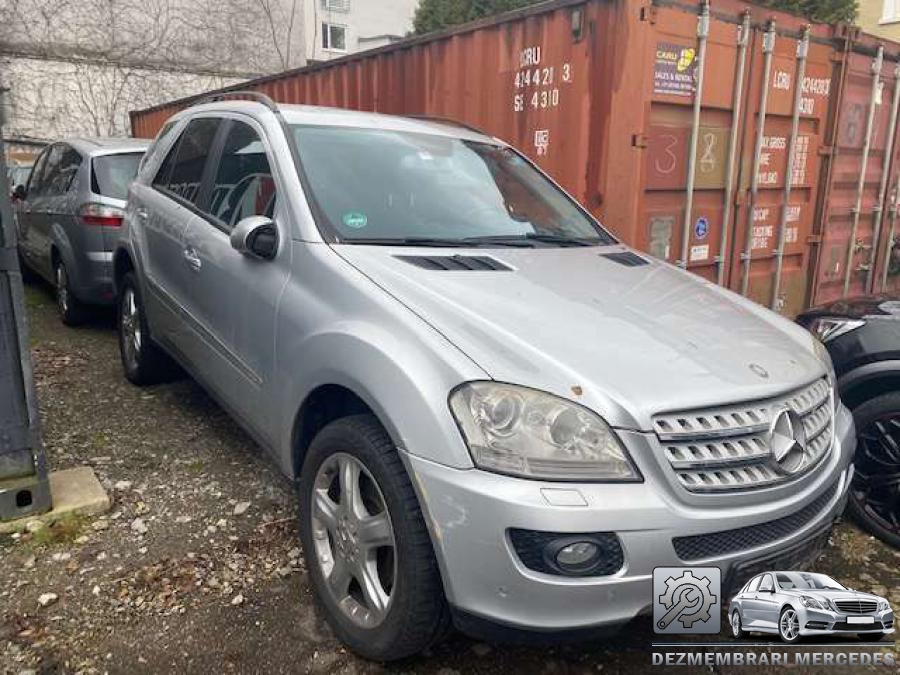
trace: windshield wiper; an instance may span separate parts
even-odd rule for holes
[[[477,242],[462,239],[444,238],[420,237],[406,237],[404,238],[347,238],[340,241],[341,244],[356,244],[390,246],[412,246],[435,247],[461,247],[470,248],[478,246]]]
[[[534,241],[544,243],[555,244],[562,246],[592,246],[602,244],[602,239],[572,237],[564,235],[559,235],[547,233],[536,233],[532,232],[519,235],[502,235],[471,237],[466,240],[471,241],[478,241],[513,245],[517,242],[521,245]]]

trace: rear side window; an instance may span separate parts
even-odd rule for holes
[[[272,216],[276,193],[271,168],[262,142],[256,131],[247,124],[236,121],[231,124],[224,146],[220,162],[217,169],[210,202],[210,213],[230,229],[243,218],[255,215]]]
[[[127,197],[128,187],[135,177],[143,153],[126,153],[96,157],[92,159],[91,168],[91,188],[94,193],[117,199],[125,200]]]
[[[39,179],[33,180],[30,190],[32,196],[55,196],[63,194],[69,190],[73,183],[75,176],[82,161],[80,154],[68,145],[58,144],[53,146],[47,151]]]
[[[221,121],[217,118],[200,118],[190,122],[179,140],[166,158],[153,181],[153,185],[158,188],[191,203],[196,203],[200,193],[200,186],[206,162]]]

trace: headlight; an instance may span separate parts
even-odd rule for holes
[[[461,430],[476,466],[487,470],[530,478],[553,480],[617,481],[640,481],[641,477],[614,433],[600,417],[584,407],[549,394],[519,386],[490,382],[471,382],[458,387],[450,396],[451,410]]]
[[[809,330],[822,342],[827,342],[858,328],[864,325],[865,321],[861,320],[832,317],[821,317],[812,320],[809,326]]]
[[[809,608],[822,609],[824,610],[828,608],[824,601],[820,601],[816,599],[809,596],[801,596],[801,602],[805,607]]]
[[[887,600],[881,599],[883,600],[879,600],[878,609],[879,612],[883,611],[887,611],[890,610],[890,606]]]

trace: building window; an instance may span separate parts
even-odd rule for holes
[[[341,25],[326,23],[322,23],[322,44],[324,49],[335,51],[346,51],[346,27]]]
[[[883,0],[882,15],[879,23],[891,23],[900,22],[900,0]]]
[[[321,0],[321,7],[327,11],[348,12],[350,11],[350,0]]]

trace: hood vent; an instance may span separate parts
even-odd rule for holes
[[[512,271],[510,267],[493,258],[486,256],[469,256],[456,255],[452,256],[395,256],[401,260],[424,269],[439,271]]]
[[[649,264],[648,261],[632,252],[628,251],[602,254],[600,256],[627,267],[635,267]]]

